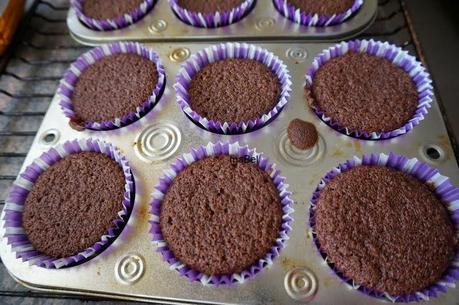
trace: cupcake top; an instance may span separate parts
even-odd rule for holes
[[[230,11],[235,8],[242,4],[245,0],[195,0],[191,1],[187,0],[176,0],[179,6],[192,12],[207,14],[212,14],[218,12],[225,12]]]
[[[356,284],[395,296],[413,293],[428,287],[440,280],[454,257],[458,241],[447,209],[426,184],[407,174],[386,167],[374,166],[359,166],[340,174],[327,183],[321,192],[316,205],[315,220],[315,230],[320,249],[344,276],[353,280]]]
[[[346,11],[352,7],[355,1],[356,0],[287,0],[287,3],[292,5],[296,8],[306,13],[317,14],[326,16],[330,16],[342,13]]]
[[[310,92],[311,104],[323,111],[325,115],[341,126],[361,132],[386,132],[400,128],[412,118],[416,111],[418,103],[418,95],[416,86],[409,75],[401,68],[384,58],[351,51],[344,55],[331,59],[323,64],[315,74]]]
[[[128,14],[132,12],[142,4],[144,0],[87,0],[83,0],[82,11],[85,16],[98,20],[108,19],[112,19]]]
[[[95,244],[109,231],[122,208],[125,188],[125,179],[122,168],[113,160],[101,153],[89,152],[80,152],[66,157],[54,164],[38,177],[25,201],[22,219],[24,229],[27,236],[34,249],[45,255],[57,258],[69,257],[81,252]]]
[[[255,263],[270,251],[279,235],[282,219],[282,209],[278,192],[270,176],[254,163],[242,161],[236,157],[226,156],[212,156],[193,163],[178,174],[173,181],[162,202],[159,221],[162,234],[169,249],[177,259],[193,270],[209,275],[227,275],[241,272]]]
[[[311,148],[315,146],[318,140],[318,133],[316,127],[312,123],[298,119],[294,119],[289,123],[287,131],[288,137],[292,145],[301,150],[306,150]]]
[[[188,91],[190,108],[203,117],[209,120],[224,122],[233,122],[237,123],[255,119],[272,110],[279,101],[281,90],[281,85],[277,76],[265,65],[257,60],[247,59],[223,59],[207,65],[196,73],[193,77],[189,86]]]
[[[79,77],[75,86],[71,99],[77,122],[95,122],[110,121],[136,111],[153,93],[157,85],[159,76],[155,63],[139,55],[131,53],[125,53],[107,56],[97,61],[86,68]]]

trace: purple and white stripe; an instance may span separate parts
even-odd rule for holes
[[[109,130],[119,128],[127,125],[139,119],[154,107],[161,97],[165,86],[166,79],[165,70],[158,55],[152,50],[136,42],[116,42],[104,45],[93,49],[80,56],[70,67],[64,75],[64,77],[61,81],[57,91],[60,106],[66,116],[71,119],[76,118],[72,102],[73,91],[80,76],[88,67],[97,61],[111,55],[125,53],[137,54],[151,61],[156,65],[158,74],[158,81],[153,91],[146,101],[145,101],[132,112],[128,113],[121,117],[109,121],[95,122],[84,122],[84,128],[94,130]]]
[[[219,133],[228,134],[238,134],[254,130],[263,126],[276,117],[287,103],[290,96],[292,81],[287,66],[276,56],[267,50],[251,44],[243,43],[227,43],[212,46],[202,50],[195,54],[183,64],[176,78],[176,82],[174,86],[177,98],[177,102],[183,111],[195,122],[207,130]],[[244,122],[223,122],[210,120],[196,113],[190,106],[188,91],[189,86],[192,79],[202,68],[211,63],[229,58],[239,58],[256,60],[266,65],[278,78],[281,85],[281,94],[278,102],[272,110],[257,118]]]
[[[385,166],[408,174],[433,187],[435,193],[439,199],[443,202],[450,212],[452,222],[456,229],[457,234],[459,234],[459,189],[452,184],[448,177],[442,176],[438,170],[425,163],[421,162],[415,158],[410,159],[395,153],[390,153],[387,155],[382,153],[367,155],[360,158],[356,157],[341,164],[329,171],[320,182],[313,195],[311,201],[311,206],[309,212],[309,224],[313,231],[313,241],[320,255],[328,262],[326,254],[321,251],[317,236],[314,231],[315,225],[315,215],[316,207],[321,192],[324,188],[326,184],[340,174],[360,165],[375,166]],[[410,294],[397,296],[393,296],[367,288],[356,283],[351,279],[344,276],[340,271],[329,265],[335,274],[351,287],[373,297],[384,299],[393,302],[410,302],[427,301],[431,298],[437,297],[440,293],[445,292],[451,287],[455,287],[455,283],[459,278],[459,253],[456,253],[455,259],[451,263],[449,268],[445,273],[440,281],[420,291]]]
[[[355,1],[351,8],[341,13],[329,16],[306,12],[300,10],[300,9],[289,3],[289,0],[273,0],[274,5],[279,12],[285,17],[294,22],[305,26],[318,27],[323,27],[335,25],[342,23],[359,10],[363,3],[363,0],[355,0]]]
[[[280,251],[285,247],[285,243],[289,239],[288,234],[292,229],[290,224],[294,219],[290,216],[293,212],[293,202],[290,198],[291,193],[288,190],[288,186],[285,182],[285,178],[280,175],[280,171],[275,169],[275,167],[263,154],[257,153],[255,149],[251,149],[246,146],[241,146],[237,143],[210,143],[206,146],[201,146],[197,148],[193,148],[190,153],[185,154],[174,162],[169,169],[165,170],[152,195],[152,200],[150,204],[152,217],[150,221],[151,226],[150,231],[153,237],[153,241],[157,246],[157,252],[161,253],[164,260],[169,264],[171,269],[178,271],[181,276],[185,276],[191,281],[199,281],[205,285],[217,285],[237,283],[244,283],[247,279],[252,278],[266,267],[272,265],[274,259],[279,256]],[[162,235],[159,220],[162,201],[169,188],[177,174],[194,162],[205,158],[209,156],[214,156],[218,155],[231,155],[241,157],[250,156],[259,159],[258,166],[269,174],[277,188],[280,196],[283,214],[281,228],[277,240],[271,250],[261,259],[252,266],[240,273],[224,276],[209,276],[191,269],[178,260],[168,248],[166,243]]]
[[[329,60],[343,55],[351,51],[365,53],[374,56],[385,58],[404,70],[409,75],[416,86],[418,94],[418,103],[416,111],[412,118],[401,127],[392,131],[368,133],[350,129],[334,121],[323,111],[314,105],[311,106],[315,113],[328,125],[338,131],[353,137],[369,140],[381,140],[396,137],[408,133],[423,120],[428,111],[433,101],[433,88],[431,79],[429,74],[420,62],[400,48],[387,42],[380,42],[372,40],[355,40],[347,42],[342,42],[325,50],[316,57],[306,74],[306,88],[311,89],[313,85],[314,77],[317,71]]]
[[[61,145],[55,147],[44,153],[38,158],[22,172],[14,183],[6,201],[4,211],[4,223],[5,235],[8,245],[11,245],[11,251],[16,253],[16,257],[29,264],[51,269],[67,267],[72,266],[84,260],[90,259],[95,256],[111,242],[115,239],[126,222],[134,204],[134,180],[128,162],[124,156],[122,156],[118,149],[111,144],[101,141],[90,139],[80,140],[68,141]],[[126,183],[122,210],[118,212],[118,217],[113,221],[113,225],[105,235],[101,236],[100,240],[89,248],[73,256],[59,259],[45,255],[34,249],[27,236],[22,226],[22,215],[24,208],[24,204],[28,195],[39,176],[51,166],[61,160],[68,155],[78,153],[84,151],[103,153],[118,163],[124,173]]]
[[[213,28],[225,26],[236,22],[242,19],[246,15],[247,15],[254,6],[255,0],[246,0],[236,7],[228,11],[212,13],[202,14],[204,13],[194,12],[190,11],[184,8],[179,5],[177,0],[168,0],[170,6],[173,11],[178,17],[179,19],[188,24],[196,27],[209,28]]]
[[[117,17],[113,19],[104,19],[98,20],[84,15],[83,10],[83,2],[87,0],[71,0],[71,6],[75,11],[80,21],[90,28],[94,30],[101,31],[108,31],[120,29],[128,26],[135,23],[141,19],[152,9],[156,2],[156,0],[146,0],[141,3],[139,7],[128,13],[122,16]]]

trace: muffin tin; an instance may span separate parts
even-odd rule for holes
[[[349,137],[333,130],[319,119],[306,105],[304,89],[306,72],[316,55],[332,45],[325,43],[254,43],[276,54],[287,66],[292,78],[292,91],[289,101],[275,120],[261,129],[242,135],[221,135],[205,131],[190,121],[177,104],[173,86],[180,66],[189,56],[211,45],[207,43],[181,43],[145,44],[158,53],[165,67],[167,78],[165,93],[154,109],[137,122],[120,129],[99,132],[93,131],[79,132],[71,129],[58,104],[58,97],[54,98],[25,161],[23,169],[42,153],[57,145],[73,139],[95,138],[107,141],[118,147],[129,162],[135,179],[136,194],[133,212],[121,235],[103,253],[81,265],[56,271],[28,265],[17,259],[4,238],[0,244],[0,253],[3,262],[13,277],[26,286],[39,290],[154,302],[164,304],[296,304],[309,301],[313,304],[348,304],[381,304],[381,300],[365,295],[348,286],[335,275],[317,252],[308,223],[310,201],[314,191],[324,175],[338,164],[356,156],[393,152],[429,163],[450,179],[453,184],[459,185],[459,174],[455,157],[438,104],[434,102],[424,121],[407,134],[390,140],[382,141],[364,141]],[[178,157],[197,146],[220,142],[238,142],[265,154],[286,179],[294,206],[292,229],[285,247],[269,268],[242,284],[206,286],[198,282],[190,282],[169,267],[156,250],[149,229],[151,194],[163,173]],[[288,123],[296,117],[315,123],[320,135],[319,144],[307,154],[300,154],[289,145],[286,136]],[[455,305],[459,296],[459,290],[451,289],[428,302],[433,305]],[[4,234],[3,219],[0,223],[0,234]],[[438,154],[431,154],[434,149]]]
[[[248,40],[289,40],[328,41],[348,38],[364,31],[373,22],[376,17],[378,5],[377,0],[365,0],[361,8],[350,18],[341,24],[327,27],[308,27],[292,22],[277,11],[272,0],[258,0],[250,13],[241,20],[228,26],[217,28],[202,28],[191,26],[183,22],[175,16],[169,5],[167,0],[159,0],[148,14],[138,22],[126,28],[113,31],[98,31],[89,29],[79,20],[74,9],[70,9],[67,18],[67,23],[71,36],[79,42],[88,45],[96,45],[112,41],[126,40],[147,41],[163,41],[207,40],[231,40],[235,41]]]

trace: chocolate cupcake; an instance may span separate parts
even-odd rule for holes
[[[205,49],[192,56],[182,67],[177,77],[175,88],[178,102],[184,112],[198,125],[213,132],[228,134],[236,134],[251,131],[263,126],[275,118],[286,103],[290,93],[291,82],[286,67],[277,57],[265,50],[252,45],[235,43],[227,43]]]
[[[181,0],[169,0],[169,4],[174,13],[178,16],[179,19],[188,24],[193,26],[207,28],[213,28],[225,26],[238,21],[248,14],[253,7],[255,2],[254,0],[225,0],[221,1],[195,0],[191,1]]]
[[[115,43],[102,47],[96,48],[81,56],[70,68],[66,73],[58,89],[58,93],[61,99],[60,104],[66,116],[70,118],[70,123],[73,128],[79,130],[89,129],[100,130],[106,130],[118,128],[129,124],[135,121],[154,107],[159,100],[163,92],[165,83],[165,76],[164,69],[156,53],[136,43]]]
[[[190,107],[201,116],[213,121],[230,122],[239,122],[253,120],[274,108],[278,102],[281,90],[281,86],[277,77],[267,66],[257,60],[249,59],[224,59],[207,65],[194,76],[191,80],[188,91],[190,103]]]
[[[193,1],[181,0],[177,0],[177,4],[183,8],[189,11],[193,12],[206,14],[213,13],[230,11],[244,3],[244,0],[231,0],[215,1],[199,0]]]
[[[343,22],[349,18],[360,9],[363,3],[363,0],[301,0],[273,0],[276,9],[285,17],[297,23],[307,26],[318,26],[318,27],[335,25]]]
[[[153,195],[152,210],[154,217],[151,230],[155,241],[159,246],[158,250],[169,264],[191,280],[198,280],[205,284],[229,284],[235,282],[241,282],[257,273],[270,264],[283,246],[290,228],[291,200],[284,184],[284,180],[264,157],[245,147],[241,147],[237,144],[226,144],[218,143],[198,148],[177,161],[171,168],[174,173],[172,178],[171,171],[166,172],[167,176],[162,178]]]
[[[338,275],[358,289],[373,296],[387,298],[392,301],[405,302],[423,299],[434,296],[438,291],[442,291],[458,277],[457,257],[458,243],[457,235],[458,231],[457,215],[449,211],[454,201],[458,199],[458,190],[434,169],[413,159],[409,160],[395,154],[385,155],[368,155],[361,160],[356,158],[340,166],[327,174],[314,194],[310,211],[310,223],[313,229],[314,241],[322,256]]]
[[[153,7],[156,1],[157,0],[125,0],[121,1],[97,0],[71,0],[71,4],[77,15],[80,21],[93,30],[106,31],[121,29],[135,23],[144,17]]]
[[[371,41],[354,41],[347,43],[342,43],[325,51],[316,57],[306,77],[307,81],[306,88],[307,99],[312,108],[321,119],[332,127],[348,135],[365,139],[385,139],[401,135],[413,129],[424,117],[432,101],[433,96],[431,82],[428,74],[419,62],[400,49],[390,44]]]
[[[70,141],[45,153],[31,165],[19,176],[12,189],[5,206],[5,235],[17,257],[34,265],[49,268],[59,268],[72,266],[92,258],[108,246],[122,230],[132,209],[134,190],[133,178],[127,161],[119,154],[118,150],[109,144],[91,140]]]

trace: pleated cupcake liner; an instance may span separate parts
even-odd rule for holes
[[[96,19],[86,16],[83,11],[83,2],[86,0],[71,0],[71,6],[75,11],[79,20],[91,29],[99,31],[110,31],[119,29],[124,28],[130,25],[135,23],[141,19],[155,6],[156,0],[146,0],[142,2],[139,6],[132,11],[128,13],[118,17],[111,19]]]
[[[285,178],[281,176],[280,171],[275,169],[275,167],[262,153],[257,153],[255,149],[251,149],[247,146],[241,146],[237,143],[232,144],[219,142],[217,143],[212,143],[192,149],[190,153],[185,154],[176,160],[169,169],[165,170],[152,195],[151,208],[150,214],[152,215],[150,232],[152,236],[153,243],[157,245],[157,250],[162,256],[164,261],[168,263],[171,270],[176,270],[181,276],[185,276],[191,281],[199,281],[205,285],[224,285],[236,283],[243,283],[257,274],[267,267],[273,264],[273,260],[278,257],[281,250],[285,247],[285,243],[289,238],[288,234],[292,229],[290,224],[294,219],[290,216],[293,212],[293,202],[290,198],[291,193],[288,190],[288,186],[285,182]],[[230,155],[240,157],[256,158],[258,166],[267,173],[269,174],[279,193],[283,214],[281,228],[275,243],[269,252],[250,267],[240,273],[228,275],[212,275],[210,276],[194,270],[179,261],[169,249],[161,231],[160,224],[160,215],[162,202],[175,177],[182,171],[192,163],[210,156],[218,156],[221,155]]]
[[[213,28],[225,26],[229,25],[236,22],[240,20],[248,14],[251,10],[255,4],[255,0],[246,0],[242,3],[234,8],[228,11],[219,12],[213,13],[205,13],[195,12],[188,10],[184,8],[179,5],[177,0],[168,0],[170,6],[172,10],[178,18],[187,24],[197,27],[208,28]]]
[[[416,58],[400,48],[387,42],[382,42],[371,40],[354,40],[347,42],[342,42],[321,52],[314,60],[311,66],[306,73],[306,93],[310,106],[319,118],[332,128],[340,132],[349,136],[366,140],[382,140],[392,138],[403,135],[409,132],[422,121],[427,113],[433,101],[433,88],[431,79],[429,74],[423,66]],[[364,53],[386,59],[404,70],[411,78],[417,89],[418,95],[418,103],[417,108],[412,118],[401,127],[391,131],[381,132],[363,132],[342,126],[331,118],[315,104],[311,91],[315,75],[320,68],[322,66],[331,59],[342,56],[351,51]]]
[[[373,297],[386,300],[395,303],[401,303],[427,301],[438,296],[450,288],[455,287],[455,283],[459,278],[459,254],[456,250],[456,254],[448,269],[438,282],[426,288],[413,293],[395,296],[366,287],[354,282],[351,278],[346,277],[343,273],[334,266],[332,262],[322,250],[315,229],[315,216],[317,205],[321,192],[325,187],[327,183],[342,173],[359,166],[384,166],[407,174],[416,178],[432,187],[436,195],[445,205],[450,213],[452,222],[456,230],[456,235],[459,234],[459,189],[452,184],[448,177],[441,175],[438,170],[414,158],[410,159],[404,156],[392,152],[388,154],[374,154],[366,155],[361,158],[356,157],[338,165],[326,174],[322,179],[313,194],[309,214],[309,224],[313,231],[313,242],[320,255],[339,278],[354,289]]]
[[[177,102],[185,114],[198,125],[207,130],[218,133],[227,134],[239,134],[255,130],[264,126],[276,117],[287,103],[290,96],[292,81],[287,66],[276,56],[267,50],[251,44],[243,43],[226,43],[212,46],[202,50],[195,54],[183,64],[176,78],[176,82],[174,86],[177,98]],[[281,93],[278,101],[273,109],[257,118],[252,119],[244,122],[222,122],[213,120],[203,117],[191,108],[188,91],[192,78],[202,69],[207,65],[215,62],[229,58],[248,59],[256,60],[264,64],[277,76],[281,86]]]
[[[109,121],[93,122],[81,122],[82,129],[99,130],[110,130],[123,127],[136,121],[142,117],[154,107],[160,99],[164,91],[166,80],[165,69],[158,55],[152,50],[136,42],[116,42],[104,45],[93,49],[80,56],[70,67],[64,75],[64,77],[60,82],[57,92],[60,106],[66,116],[72,121],[80,122],[72,103],[72,98],[76,85],[81,74],[91,65],[107,56],[118,54],[136,54],[151,61],[156,65],[158,76],[158,80],[156,86],[151,94],[135,111],[127,113],[121,117]]]
[[[279,11],[281,15],[296,23],[306,26],[315,27],[323,27],[335,25],[340,24],[351,17],[355,13],[360,9],[363,4],[363,0],[355,0],[352,7],[341,13],[328,16],[315,13],[305,12],[300,9],[289,3],[289,0],[273,0],[275,8]]]
[[[119,234],[127,221],[133,206],[135,190],[134,181],[129,164],[125,157],[121,155],[118,149],[111,144],[102,141],[90,139],[78,140],[68,141],[61,145],[55,147],[44,153],[23,171],[18,177],[14,183],[6,201],[4,211],[4,219],[5,238],[18,259],[33,265],[50,269],[55,269],[73,266],[84,261],[91,259],[104,250]],[[30,242],[24,229],[22,223],[22,218],[26,199],[38,177],[51,166],[69,155],[78,153],[81,152],[92,152],[103,153],[119,164],[123,171],[125,178],[125,187],[122,211],[118,212],[117,218],[114,219],[111,227],[105,235],[101,236],[100,240],[90,247],[70,257],[60,258],[51,257],[37,251]]]

